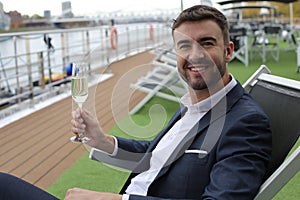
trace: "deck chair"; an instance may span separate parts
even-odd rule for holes
[[[293,30],[291,30],[287,32],[287,39],[286,39],[289,44],[288,46],[284,47],[284,51],[286,51],[293,50],[297,48],[297,40],[295,35],[295,31]]]
[[[265,181],[261,186],[255,200],[269,200],[299,171],[300,167],[300,146],[299,146],[286,158],[295,144],[299,136],[300,130],[300,123],[298,123],[300,116],[300,100],[300,82],[276,76],[270,74],[270,70],[265,66],[262,66],[245,82],[244,87],[262,107],[268,116],[269,116],[273,135],[272,159],[267,171],[267,176],[265,177]],[[90,155],[90,159],[99,161],[123,168],[131,170],[134,168],[135,164],[134,160],[126,161],[115,160],[106,154],[96,149],[92,149]]]
[[[265,63],[267,59],[267,56],[270,55],[274,58],[275,61],[279,61],[279,56],[280,50],[279,46],[280,40],[280,35],[281,27],[279,26],[266,26],[260,31],[260,35],[255,35],[253,42],[252,42],[250,54],[250,58],[252,61],[255,52],[259,54],[262,58],[262,62]]]
[[[261,186],[255,200],[261,200],[272,199],[280,190],[300,169],[300,146],[296,148],[288,158],[286,158],[298,139],[300,132],[300,125],[299,121],[300,117],[300,82],[293,80],[276,76],[270,74],[270,70],[265,66],[261,66],[254,75],[250,77],[243,86],[260,105],[269,117],[273,136],[272,155],[272,159],[268,168],[265,182]]]
[[[248,39],[247,32],[246,28],[231,28],[230,31],[230,38],[232,42],[233,40],[234,46],[234,51],[232,59],[236,58],[237,59],[242,62],[245,66],[248,66],[249,62],[248,53]]]
[[[171,50],[165,50],[158,55],[151,63],[155,66],[153,70],[149,72],[146,76],[142,77],[135,83],[130,85],[131,88],[145,92],[147,95],[128,113],[132,114],[136,113],[146,103],[154,96],[158,96],[172,101],[178,102],[180,97],[187,92],[186,86],[179,76],[176,67],[177,63],[176,62],[176,54]]]

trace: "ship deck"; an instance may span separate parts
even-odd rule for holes
[[[0,171],[7,172],[23,179],[45,190],[87,150],[83,145],[71,143],[69,139],[72,135],[70,121],[71,121],[72,101],[71,97],[67,97],[59,101],[8,124],[0,129]],[[129,85],[145,74],[152,68],[151,64],[143,65],[151,62],[155,55],[149,52],[143,52],[111,64],[110,67],[113,76],[97,85],[92,86],[89,90],[89,99],[86,104],[97,116],[102,127],[106,131],[110,130],[116,123],[116,120],[127,115],[129,110],[143,98],[145,94],[141,92],[137,92],[130,89]]]

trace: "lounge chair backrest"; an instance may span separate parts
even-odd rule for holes
[[[300,133],[300,82],[293,80],[276,76],[266,73],[262,73],[256,76],[256,78],[249,82],[246,87],[253,98],[258,102],[269,117],[272,131],[272,159],[266,175],[266,179],[273,175],[281,167],[287,156],[297,141]],[[295,165],[294,170],[296,174],[300,167],[300,165]],[[295,152],[299,163],[299,148]],[[284,186],[285,182],[281,182],[284,184],[280,187],[276,186],[277,190]],[[267,180],[268,184],[272,184],[273,181]],[[277,191],[273,191],[274,195],[278,192]],[[273,197],[269,196],[268,200]],[[260,200],[264,198],[256,198]]]

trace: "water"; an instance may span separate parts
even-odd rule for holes
[[[110,27],[106,26],[85,28],[42,31],[22,33],[6,34],[0,35],[0,112],[0,120],[9,118],[16,112],[20,113],[27,109],[35,110],[38,104],[49,105],[45,101],[50,102],[60,96],[65,99],[66,92],[69,97],[70,91],[68,67],[71,62],[85,62],[89,65],[89,70],[96,70],[102,67],[107,67],[113,62],[146,50],[166,44],[172,44],[171,29],[165,24],[156,23],[158,24],[152,24],[153,32],[149,33],[149,24],[140,24],[116,25],[118,39],[117,48],[113,49],[111,45],[110,36]],[[49,49],[44,40],[44,34],[50,37],[54,49]],[[63,78],[57,81],[49,80],[50,75]]]
[[[0,54],[1,58],[0,75],[1,79],[0,84],[0,88],[7,90],[10,88],[11,92],[15,93],[23,85],[30,85],[30,82],[36,82],[41,80],[42,76],[50,76],[50,74],[65,74],[68,63],[76,61],[86,61],[90,64],[90,69],[96,69],[97,67],[105,65],[122,55],[143,48],[152,47],[160,41],[165,35],[170,33],[170,30],[166,30],[165,24],[154,24],[154,39],[150,41],[149,24],[132,24],[130,25],[120,25],[116,26],[118,39],[117,49],[111,49],[110,32],[110,27],[106,26],[87,28],[63,30],[59,30],[43,32],[36,32],[24,33],[17,35],[10,35],[0,36]],[[51,38],[51,42],[54,48],[48,51],[46,43],[44,41],[44,34],[46,34]]]

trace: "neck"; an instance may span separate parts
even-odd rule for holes
[[[215,84],[204,89],[200,90],[194,90],[191,88],[189,88],[189,92],[191,97],[192,104],[194,104],[204,100],[205,99],[206,99],[209,97],[222,89],[230,82],[231,78],[229,74],[227,73],[225,73],[223,77]]]

